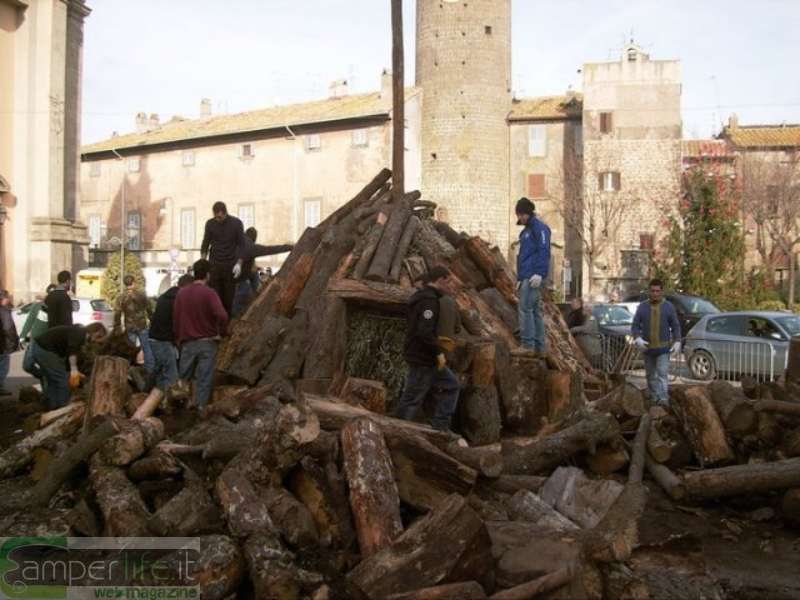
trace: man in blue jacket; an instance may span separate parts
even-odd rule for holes
[[[649,301],[640,303],[635,314],[632,326],[632,333],[635,345],[643,352],[647,380],[651,398],[656,404],[665,405],[669,403],[668,388],[669,352],[680,353],[681,329],[676,310],[670,302],[663,299],[663,283],[658,279],[653,279],[649,285]]]
[[[517,224],[524,226],[519,239],[519,253],[517,259],[517,288],[519,295],[519,322],[521,343],[524,348],[533,350],[541,354],[545,352],[545,330],[542,309],[542,292],[544,280],[548,277],[550,264],[550,228],[535,216],[535,205],[528,199],[523,197],[517,202],[515,211],[518,219]]]

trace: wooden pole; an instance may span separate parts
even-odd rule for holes
[[[402,11],[402,0],[391,0],[392,44],[393,92],[393,152],[392,156],[393,162],[392,168],[393,192],[393,200],[397,203],[401,202],[404,192],[404,139],[405,127],[404,104],[404,57]]]

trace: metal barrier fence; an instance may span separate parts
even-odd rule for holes
[[[761,382],[772,381],[780,377],[786,368],[788,360],[788,350],[765,341],[756,340],[745,342],[702,340],[702,346],[691,340],[686,340],[691,343],[679,353],[670,355],[670,380],[701,381],[720,380],[738,382],[747,375]],[[644,370],[643,356],[633,343],[631,336],[579,333],[574,336],[593,368],[606,373],[635,373]]]

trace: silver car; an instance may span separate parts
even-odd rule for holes
[[[113,326],[114,322],[113,311],[106,301],[102,299],[80,298],[72,298],[73,316],[73,324],[87,325],[94,322],[101,322],[109,331]],[[21,332],[23,326],[34,303],[28,303],[14,310],[12,316],[18,332]],[[40,318],[46,320],[46,314],[40,311]]]
[[[709,380],[720,377],[737,380],[746,375],[765,380],[777,378],[786,367],[789,341],[792,336],[800,335],[800,316],[788,312],[744,311],[705,315],[691,330],[684,343],[684,351],[692,377],[701,380]]]

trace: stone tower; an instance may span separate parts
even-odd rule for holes
[[[509,161],[507,116],[511,106],[511,0],[417,0],[416,60],[416,85],[423,90],[421,125],[422,135],[422,197],[438,203],[440,216],[455,228],[481,235],[495,243],[505,252],[509,243]]]

